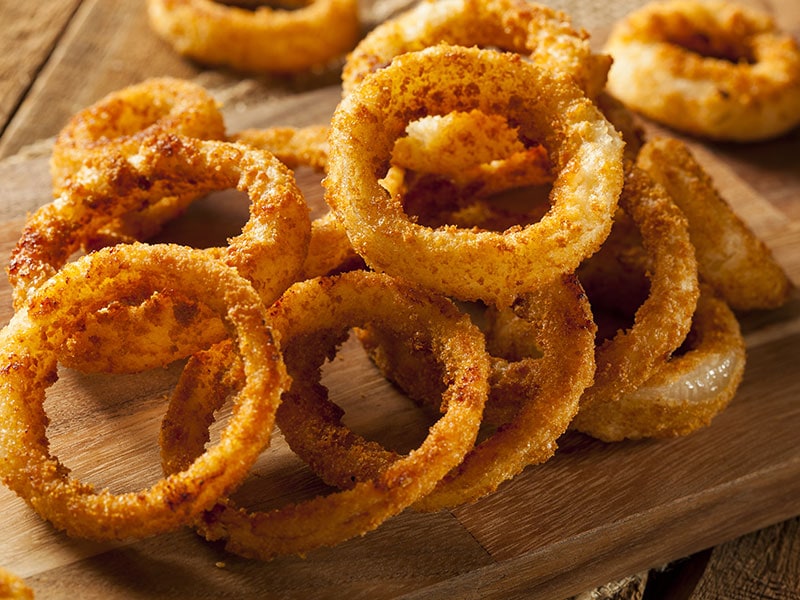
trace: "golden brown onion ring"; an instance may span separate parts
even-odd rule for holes
[[[0,598],[7,600],[34,600],[34,595],[33,590],[27,585],[23,579],[12,573],[4,569],[0,568]]]
[[[4,396],[0,406],[0,474],[4,483],[56,527],[76,536],[100,540],[142,537],[176,529],[192,519],[238,485],[270,439],[276,408],[289,380],[271,332],[266,326],[264,305],[248,281],[231,268],[200,250],[174,245],[123,244],[82,257],[66,266],[39,288],[15,314],[0,335],[0,387]],[[223,323],[226,331],[234,340],[244,366],[244,383],[219,442],[202,451],[179,472],[165,477],[146,489],[116,495],[71,477],[68,468],[49,452],[44,407],[46,389],[57,380],[57,357],[72,328],[79,327],[83,318],[113,298],[128,295],[140,296],[157,289],[166,294],[175,289],[206,304]],[[163,346],[172,343],[168,338],[159,341]]]
[[[325,198],[343,223],[354,248],[372,268],[406,278],[459,299],[509,305],[517,295],[574,270],[581,261],[596,250],[608,234],[622,184],[622,142],[616,131],[577,86],[567,80],[553,77],[514,54],[442,45],[396,57],[391,65],[372,74],[341,102],[333,117],[330,138],[331,148]],[[409,222],[398,199],[393,197],[380,185],[380,176],[389,170],[394,141],[401,137],[412,115],[475,110],[502,115],[519,125],[521,135],[528,139],[541,139],[553,164],[555,181],[550,195],[552,207],[538,223],[501,233],[449,228],[430,229]]]
[[[304,166],[323,173],[327,170],[329,149],[328,139],[329,125],[313,125],[299,128],[282,127],[259,129],[248,129],[231,136],[231,140],[271,152],[288,166],[294,169]],[[347,270],[353,265],[359,266],[363,264],[352,248],[344,228],[332,212],[328,212],[312,220],[309,247],[301,278],[309,279]]]
[[[88,161],[77,178],[61,196],[31,215],[11,256],[8,272],[14,291],[15,306],[22,306],[31,293],[65,264],[98,227],[112,219],[156,202],[165,195],[181,195],[190,189],[193,195],[235,187],[251,196],[250,218],[239,235],[231,239],[227,246],[203,251],[234,266],[253,284],[265,303],[269,304],[296,280],[305,260],[310,232],[308,208],[290,170],[271,154],[237,144],[189,139],[167,135],[144,140],[138,152],[125,159],[115,156]],[[214,319],[206,320],[204,326],[186,327],[187,322],[198,323],[203,314],[184,310],[182,306],[191,306],[191,298],[178,299],[171,312],[162,308],[174,301],[151,296],[123,298],[87,320],[85,329],[73,333],[69,347],[70,353],[59,357],[65,364],[83,370],[139,371],[189,355],[199,339],[209,343],[220,340],[222,332]],[[152,340],[162,336],[164,329],[171,332],[176,345],[157,352],[151,350]],[[139,334],[120,347],[121,337],[130,329]],[[101,365],[92,361],[99,355],[94,349],[100,339],[103,348]],[[134,313],[150,315],[150,319],[142,321]],[[142,301],[149,305],[136,308]]]
[[[758,10],[722,0],[668,0],[651,3],[627,15],[612,31],[604,49],[615,59],[608,75],[608,90],[628,106],[654,120],[684,132],[716,140],[747,141],[762,140],[783,134],[800,124],[800,48],[790,34],[780,32],[770,16]]]
[[[521,141],[515,128],[501,115],[489,115],[477,110],[466,112],[455,111],[444,115],[429,116],[409,123],[405,136],[398,139],[393,147],[392,168],[403,169],[407,180],[410,170],[417,175],[435,175],[446,179],[459,188],[469,187],[471,193],[482,196],[515,187],[551,183],[551,166],[544,148],[535,144],[529,148]],[[414,184],[406,181],[405,187]]]
[[[558,438],[564,433],[575,414],[583,391],[591,384],[594,371],[594,344],[595,328],[589,304],[582,288],[574,276],[568,275],[549,285],[522,296],[514,306],[515,317],[525,323],[529,350],[517,356],[492,352],[492,370],[485,419],[495,427],[470,452],[459,466],[446,475],[432,492],[415,504],[417,510],[432,511],[474,501],[494,491],[504,482],[514,477],[527,466],[544,462],[555,453]],[[435,394],[447,376],[432,360],[430,349],[416,340],[401,339],[371,325],[360,337],[376,364],[385,375],[417,400],[429,405],[435,401]],[[341,476],[332,482],[342,486],[347,481]]]
[[[281,10],[262,5],[250,10],[210,0],[148,0],[147,4],[150,26],[180,54],[205,64],[230,67],[237,70],[255,72],[290,73],[324,67],[353,48],[360,35],[360,20],[357,0],[310,0],[293,9]]]
[[[574,28],[567,14],[543,5],[525,0],[426,0],[377,26],[358,44],[348,57],[342,75],[343,93],[349,94],[366,75],[389,64],[395,56],[442,43],[464,46],[493,47],[525,56],[543,68],[568,75],[592,98],[604,87],[611,58],[591,51],[588,33]]]
[[[654,370],[650,378],[636,389],[619,397],[613,404],[598,403],[591,408],[591,418],[584,420],[583,430],[594,437],[607,441],[619,441],[623,439],[659,438],[686,435],[709,424],[714,417],[725,408],[734,396],[742,379],[746,360],[745,346],[736,317],[724,301],[717,297],[712,288],[704,287],[699,299],[690,334],[684,347]]]
[[[429,340],[449,377],[449,384],[441,400],[442,414],[418,448],[398,458],[349,489],[270,511],[250,513],[225,500],[204,515],[197,525],[207,539],[224,539],[227,549],[240,555],[269,559],[280,554],[303,553],[367,532],[428,493],[444,475],[461,461],[476,439],[488,390],[488,361],[481,332],[450,302],[382,274],[354,271],[335,277],[309,280],[294,285],[271,307],[269,321],[279,334],[287,366],[296,384],[284,395],[279,425],[291,444],[300,437],[306,442],[317,442],[340,423],[325,421],[336,409],[318,383],[320,366],[353,327],[375,322],[401,336]],[[207,421],[214,406],[205,395],[209,374],[230,365],[230,354],[220,353],[197,370],[191,360],[172,399],[161,442],[165,466],[177,470],[200,453],[207,438]],[[338,461],[342,455],[319,454],[325,462]]]
[[[647,257],[647,271],[650,284],[648,296],[636,310],[633,326],[598,344],[595,356],[597,367],[593,384],[585,393],[573,426],[582,431],[591,426],[593,418],[592,407],[596,405],[613,405],[619,396],[634,389],[647,379],[654,368],[681,345],[689,331],[699,294],[697,263],[689,235],[686,219],[668,194],[643,171],[631,165],[626,175],[626,180],[620,200],[620,206],[636,225]],[[587,290],[592,288],[587,280]]]
[[[202,86],[183,80],[165,77],[151,79],[113,92],[74,115],[56,137],[50,163],[54,194],[58,197],[89,157],[118,153],[124,156],[136,153],[143,139],[153,135],[170,133],[199,139],[222,140],[225,136],[225,125],[217,102]],[[140,211],[129,213],[115,220],[96,234],[94,245],[98,246],[123,241],[142,240],[156,234],[165,223],[182,213],[195,196],[190,193],[180,196],[164,198]]]
[[[275,155],[289,167],[293,169],[302,166],[306,166],[323,173],[327,168],[329,150],[328,143],[329,125],[312,125],[304,127],[279,127],[246,129],[231,135],[229,141],[240,143],[267,151]]]
[[[787,301],[792,287],[790,280],[769,249],[736,214],[718,192],[712,179],[695,158],[684,142],[671,138],[655,138],[647,142],[641,149],[637,163],[668,191],[688,219],[690,236],[696,251],[701,278],[713,286],[731,308],[740,311],[777,308]]]

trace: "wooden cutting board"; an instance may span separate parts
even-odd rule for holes
[[[745,379],[731,406],[704,431],[676,440],[604,444],[576,434],[565,435],[553,460],[528,470],[487,499],[454,511],[430,515],[405,512],[364,537],[301,558],[287,557],[266,564],[238,558],[186,530],[131,543],[100,544],[68,538],[54,531],[11,492],[0,487],[0,565],[26,578],[40,598],[186,598],[255,597],[278,598],[562,598],[616,578],[676,559],[800,513],[800,297],[797,293],[781,310],[740,317],[749,349]],[[167,395],[180,370],[177,365],[141,376],[85,376],[64,370],[47,399],[52,447],[77,476],[116,491],[139,489],[160,477],[157,434]],[[800,135],[797,131],[784,139],[752,147],[692,145],[733,207],[771,247],[796,284],[800,283]],[[348,410],[347,423],[368,436],[401,447],[419,441],[424,420],[414,407],[381,379],[355,343],[348,343],[326,371],[325,381]],[[0,162],[0,253],[3,268],[27,214],[50,199],[46,142],[40,149]],[[323,491],[320,485],[277,437],[241,493],[251,508],[274,506]],[[335,107],[340,91],[337,86],[238,109],[234,101],[225,105],[228,129],[327,122]],[[221,194],[198,203],[161,238],[195,244],[217,244],[240,228],[247,210],[244,198]],[[323,210],[317,176],[301,171],[297,176],[317,212]],[[11,317],[10,291],[4,277],[0,282],[0,320],[5,323]]]
[[[675,440],[603,444],[576,434],[566,435],[556,456],[544,465],[530,468],[491,497],[451,512],[428,515],[406,512],[374,532],[333,549],[314,552],[305,559],[282,558],[266,564],[239,559],[185,531],[125,544],[97,544],[68,538],[54,531],[8,490],[0,489],[0,556],[3,564],[48,596],[113,597],[245,597],[258,591],[268,597],[329,598],[342,596],[384,598],[405,594],[411,597],[564,597],[608,580],[672,560],[800,513],[800,372],[800,299],[796,296],[779,311],[741,316],[748,343],[748,363],[744,382],[731,406],[706,430]],[[147,486],[159,477],[157,430],[165,399],[178,371],[177,366],[140,376],[83,376],[65,371],[47,398],[53,450],[81,477],[119,491]],[[355,343],[348,344],[326,372],[334,397],[349,405],[351,426],[389,444],[411,443],[420,435],[422,418],[409,402],[384,383]],[[800,278],[800,226],[733,171],[720,149],[694,146],[727,198],[772,248],[796,283]],[[17,238],[26,212],[49,200],[46,152],[0,163],[0,191],[6,200],[0,213],[0,248],[4,261]],[[277,439],[245,491],[251,506],[269,506],[319,491],[321,487]],[[222,194],[200,202],[161,238],[192,243],[218,243],[241,226],[246,214],[246,199]],[[228,115],[229,131],[252,126],[325,122],[338,102],[339,88],[329,88]],[[301,171],[298,176],[312,204],[321,207],[318,177]],[[797,189],[799,175],[791,162],[769,176]],[[1,282],[3,322],[11,315],[8,284]],[[777,142],[797,157],[800,141],[796,136]]]

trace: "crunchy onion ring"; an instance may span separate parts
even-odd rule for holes
[[[226,500],[204,515],[197,525],[208,539],[225,539],[227,549],[241,555],[269,559],[279,554],[304,553],[319,547],[331,545],[375,528],[388,517],[398,513],[430,491],[446,472],[458,464],[473,444],[477,434],[488,389],[488,361],[481,332],[446,299],[429,294],[381,274],[355,270],[337,277],[308,280],[295,285],[270,309],[270,322],[279,334],[289,370],[296,384],[284,396],[279,424],[290,443],[299,435],[307,442],[330,429],[325,413],[332,409],[318,411],[319,403],[330,406],[325,394],[317,384],[321,362],[340,343],[351,326],[374,322],[394,330],[398,335],[430,340],[450,377],[442,402],[443,415],[431,428],[421,445],[349,489],[267,512],[249,513]],[[208,435],[186,430],[197,420],[204,426],[213,406],[203,396],[209,374],[208,364],[194,372],[191,361],[171,402],[161,441],[165,466],[178,468],[201,452]],[[222,353],[211,360],[227,368],[231,357]],[[197,393],[191,388],[200,381]]]
[[[792,287],[790,280],[769,249],[736,214],[718,192],[711,178],[695,158],[684,142],[671,138],[654,138],[645,143],[636,162],[668,191],[688,219],[690,236],[696,250],[701,278],[715,288],[731,308],[740,311],[777,308],[787,301]]]
[[[181,54],[205,64],[227,66],[242,71],[288,73],[323,67],[353,48],[360,34],[360,20],[357,0],[309,0],[293,10],[283,10],[262,6],[249,10],[210,0],[148,0],[147,5],[151,27]]]
[[[55,139],[50,164],[54,195],[58,196],[82,167],[86,159],[94,155],[107,155],[112,152],[124,155],[135,154],[143,139],[153,135],[170,133],[199,139],[222,140],[225,136],[225,125],[217,102],[203,87],[187,81],[167,77],[150,79],[111,93],[73,116]],[[180,214],[195,197],[190,193],[179,196],[164,198],[140,211],[131,212],[117,219],[96,233],[93,245],[98,246],[116,242],[146,239],[159,231],[163,224]]]
[[[494,304],[509,305],[518,294],[573,270],[585,258],[597,249],[608,234],[622,184],[622,142],[616,131],[576,85],[564,79],[556,79],[515,55],[486,50],[441,45],[398,56],[391,65],[370,75],[357,89],[343,99],[333,117],[330,138],[331,148],[325,198],[343,224],[355,250],[375,269],[398,275],[462,300],[482,300]],[[529,139],[542,138],[554,167],[555,180],[551,193],[552,207],[538,223],[501,233],[448,228],[431,229],[411,223],[403,213],[401,203],[382,187],[376,174],[387,173],[395,140],[401,136],[414,114],[446,114],[454,110],[468,111],[476,108],[488,114],[502,114],[519,127],[521,135]]]
[[[614,404],[619,396],[633,390],[648,378],[653,369],[678,348],[688,334],[699,294],[698,272],[694,249],[691,243],[686,219],[667,193],[642,170],[631,165],[628,171],[619,205],[637,226],[648,260],[647,269],[650,286],[648,298],[637,308],[633,325],[599,344],[596,350],[597,371],[592,385],[581,400],[581,408],[572,426],[582,431],[593,421],[592,406],[599,404]]]
[[[329,150],[328,143],[329,125],[311,125],[304,127],[288,127],[254,128],[242,130],[230,136],[229,141],[241,143],[270,152],[276,156],[289,167],[294,169],[300,166],[307,166],[323,173],[327,167]]]
[[[607,441],[618,441],[624,439],[659,438],[686,435],[709,424],[715,415],[725,408],[734,396],[743,376],[746,357],[745,347],[737,319],[725,302],[717,297],[712,289],[704,287],[699,299],[688,341],[682,351],[659,365],[645,382],[636,389],[619,397],[613,404],[599,403],[592,408],[591,418],[584,421],[583,430],[596,438]]]
[[[574,29],[567,14],[546,6],[524,0],[426,0],[376,27],[363,39],[349,55],[342,74],[343,93],[348,94],[369,73],[388,65],[395,56],[444,42],[451,45],[493,47],[523,55],[543,67],[567,74],[592,98],[605,86],[610,57],[591,51],[587,32]]]
[[[779,32],[772,18],[764,12],[722,0],[668,0],[651,3],[628,15],[612,30],[604,50],[615,58],[608,76],[608,90],[630,107],[654,120],[684,132],[717,140],[752,141],[775,137],[792,129],[800,123],[800,48],[790,34]]]
[[[414,505],[417,510],[433,511],[473,501],[494,491],[504,482],[514,477],[526,467],[549,459],[556,450],[557,438],[563,434],[577,411],[582,393],[591,383],[594,372],[594,342],[595,328],[588,301],[577,279],[570,275],[542,288],[522,296],[514,306],[516,317],[525,322],[528,344],[538,350],[514,357],[492,353],[492,369],[486,419],[498,427],[479,442],[458,467],[446,475],[433,491]],[[430,349],[415,340],[400,339],[373,326],[360,337],[373,360],[385,375],[416,399],[430,405],[446,376],[431,360]],[[340,475],[333,483],[343,485],[347,482]]]
[[[403,169],[407,179],[409,170],[418,175],[433,174],[447,179],[459,188],[469,187],[471,192],[485,196],[500,190],[529,185],[538,185],[551,182],[551,166],[544,148],[538,145],[528,148],[521,141],[516,130],[508,125],[508,121],[500,115],[488,115],[475,110],[467,112],[454,111],[445,115],[428,116],[408,124],[405,136],[398,139],[393,147],[392,158],[393,168]]]
[[[278,401],[289,380],[280,354],[266,325],[263,303],[250,284],[233,269],[202,251],[175,245],[117,245],[83,257],[67,265],[35,292],[0,335],[3,368],[0,373],[3,401],[0,405],[0,474],[4,483],[29,503],[45,519],[72,535],[99,540],[149,536],[185,525],[237,485],[269,441]],[[49,451],[44,410],[45,391],[57,378],[57,356],[72,327],[78,327],[83,316],[121,294],[139,295],[153,289],[176,289],[203,302],[222,319],[229,334],[234,338],[244,366],[244,384],[219,442],[187,463],[181,472],[169,475],[147,489],[116,495],[71,478],[68,469]]]
[[[294,282],[303,265],[310,235],[308,208],[290,170],[270,153],[230,143],[189,139],[168,135],[144,140],[137,153],[126,159],[116,156],[90,161],[66,192],[31,215],[12,254],[8,269],[9,279],[14,289],[14,306],[22,306],[29,295],[62,266],[99,224],[156,201],[165,194],[180,194],[189,189],[195,194],[234,187],[247,192],[251,199],[250,216],[240,235],[232,238],[227,246],[203,250],[208,254],[226,261],[252,282],[265,302],[269,304]],[[162,303],[153,295],[149,305],[136,309],[137,304],[114,303],[87,321],[85,330],[73,332],[69,347],[74,361],[66,354],[59,357],[66,365],[85,370],[138,371],[188,355],[199,337],[209,343],[220,340],[221,331],[213,318],[203,327],[182,328],[189,316],[194,323],[201,315],[181,309],[190,299],[176,303],[171,312],[158,307],[173,301],[166,299]],[[163,329],[184,331],[171,349],[163,347],[157,353],[149,348],[153,340],[163,336]],[[120,332],[135,329],[140,334],[119,348]],[[98,340],[103,340],[103,360],[96,364]],[[151,322],[149,329],[134,313],[143,312]],[[110,321],[117,330],[117,334],[107,326]]]

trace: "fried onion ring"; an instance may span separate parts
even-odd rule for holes
[[[712,289],[704,286],[698,302],[691,331],[684,348],[669,359],[658,365],[647,381],[634,390],[619,397],[613,404],[598,403],[579,414],[582,419],[580,429],[596,438],[610,442],[625,439],[660,438],[686,435],[709,424],[714,417],[729,404],[742,380],[746,357],[745,346],[736,317],[724,301],[717,297]]]
[[[242,130],[230,136],[229,141],[240,143],[267,151],[275,155],[290,168],[295,169],[300,166],[306,166],[323,173],[327,168],[329,151],[328,144],[329,125],[311,125],[304,127],[288,127],[254,128]]]
[[[223,260],[236,267],[253,285],[268,305],[296,280],[305,260],[310,232],[308,208],[290,170],[271,154],[240,145],[223,142],[202,141],[168,135],[145,139],[136,153],[125,159],[115,155],[91,161],[80,171],[78,177],[61,196],[31,215],[12,254],[8,270],[9,279],[14,289],[14,305],[19,308],[37,287],[57,272],[96,229],[116,217],[152,204],[165,195],[180,195],[190,190],[194,195],[234,187],[247,193],[251,199],[250,218],[239,235],[231,239],[226,247],[205,249],[205,253]],[[169,312],[170,300],[151,296],[149,300],[139,297],[132,304],[117,301],[86,321],[86,329],[73,332],[69,346],[71,352],[58,358],[65,364],[83,370],[138,371],[187,356],[200,338],[209,343],[220,340],[222,332],[214,319],[204,321],[206,326],[186,328],[186,321],[203,315],[191,312],[191,299],[178,299]],[[157,352],[151,349],[161,347],[153,341],[164,335],[163,329],[183,331],[171,349],[163,347]],[[99,339],[103,348],[101,364],[95,363]],[[125,341],[127,330],[135,330],[139,335]],[[142,322],[136,314],[141,312],[150,318]],[[107,326],[112,321],[116,332]]]
[[[615,59],[608,75],[608,90],[631,108],[656,121],[683,132],[710,139],[745,142],[777,137],[800,124],[800,48],[790,34],[780,32],[770,16],[760,11],[721,0],[669,0],[651,3],[627,16],[614,27],[604,49]]]
[[[342,56],[356,45],[360,34],[361,23],[356,0],[310,0],[291,10],[274,9],[267,6],[258,6],[252,11],[211,0],[148,0],[147,7],[151,27],[180,54],[205,64],[230,67],[237,70],[255,72],[291,73],[322,67]]]
[[[271,308],[269,321],[279,334],[288,370],[295,383],[283,398],[278,423],[290,445],[319,443],[341,426],[338,418],[328,421],[338,409],[327,398],[327,392],[318,384],[320,363],[341,343],[350,327],[376,322],[402,337],[412,337],[430,342],[449,377],[444,396],[440,400],[443,413],[419,447],[382,467],[347,490],[266,512],[249,513],[226,500],[205,514],[196,525],[209,540],[224,539],[228,550],[244,556],[270,559],[280,554],[303,553],[371,531],[388,517],[397,514],[429,492],[444,475],[461,461],[476,439],[488,390],[488,360],[481,332],[451,302],[380,274],[354,270],[336,277],[310,280],[293,285]],[[165,466],[178,470],[202,450],[208,434],[188,430],[195,421],[205,424],[221,395],[207,384],[210,374],[230,366],[230,353],[218,352],[206,364],[190,362],[170,403],[169,416],[161,440]],[[330,463],[342,458],[326,452],[317,454],[317,459]],[[218,396],[216,400],[203,395],[210,389]]]
[[[327,170],[329,150],[328,138],[329,125],[312,125],[300,128],[282,127],[259,129],[247,129],[231,136],[231,140],[271,152],[288,166],[294,169],[304,166],[323,173]],[[332,274],[348,269],[352,265],[363,265],[351,245],[344,228],[332,212],[328,212],[312,220],[309,246],[301,278],[306,279]]]
[[[372,74],[340,103],[333,117],[330,136],[331,152],[325,198],[345,227],[354,248],[372,268],[403,277],[462,300],[482,300],[492,304],[509,305],[517,295],[574,270],[581,261],[596,250],[608,234],[622,185],[622,142],[620,136],[577,86],[565,79],[556,79],[516,55],[488,50],[441,45],[397,57],[391,65]],[[432,229],[416,225],[405,217],[401,204],[380,185],[380,174],[388,173],[394,141],[401,137],[413,115],[475,110],[503,115],[519,127],[521,136],[535,140],[541,138],[553,164],[555,181],[550,195],[552,207],[538,223],[501,233],[449,228]]]
[[[200,251],[182,246],[133,244],[116,246],[82,257],[67,265],[37,290],[0,334],[3,367],[0,376],[3,401],[0,405],[0,474],[4,483],[32,506],[45,519],[71,535],[99,540],[137,538],[172,530],[187,523],[238,484],[269,441],[280,395],[289,383],[283,360],[265,323],[264,305],[250,284],[232,268]],[[226,331],[235,340],[244,368],[244,384],[235,402],[233,413],[218,443],[201,452],[179,472],[163,478],[147,489],[119,494],[99,490],[70,476],[68,468],[49,452],[44,407],[46,389],[56,381],[59,349],[85,316],[107,303],[109,298],[147,293],[155,289],[167,293],[173,288],[206,304],[223,321]]]
[[[645,381],[656,366],[678,348],[688,334],[699,294],[698,272],[694,249],[691,243],[686,219],[667,192],[643,171],[632,165],[628,170],[619,205],[637,226],[647,258],[646,270],[650,285],[649,294],[645,301],[637,308],[633,325],[599,344],[596,350],[597,371],[592,386],[586,390],[573,426],[582,431],[585,423],[591,423],[591,407],[597,404],[614,404],[619,396],[633,390]],[[587,289],[592,289],[587,281]]]
[[[58,196],[82,167],[88,157],[113,153],[125,155],[135,154],[143,139],[153,135],[170,133],[199,139],[220,140],[225,139],[225,125],[217,102],[203,87],[187,81],[167,77],[150,79],[111,93],[73,116],[55,139],[50,164],[54,195]],[[158,232],[164,223],[178,216],[195,197],[190,193],[181,196],[164,198],[142,210],[124,215],[95,234],[95,246],[125,241],[146,239]]]
[[[570,75],[590,97],[594,97],[604,87],[611,58],[591,51],[587,32],[574,29],[567,14],[546,6],[524,0],[426,0],[376,27],[360,42],[347,58],[342,75],[343,94],[349,94],[367,74],[386,66],[398,55],[443,43],[462,46],[494,47],[525,56],[546,69],[550,69]]]
[[[582,393],[591,384],[594,371],[594,343],[595,327],[585,293],[575,277],[568,274],[552,284],[522,296],[514,306],[515,316],[526,324],[527,344],[535,349],[520,356],[492,352],[492,367],[485,419],[497,427],[473,448],[460,465],[445,476],[433,491],[414,505],[417,510],[434,511],[473,501],[490,493],[530,465],[542,463],[551,457],[556,450],[558,437],[563,434],[577,411]],[[369,327],[360,337],[374,362],[385,375],[417,400],[430,405],[447,377],[432,361],[430,348],[416,340],[407,340],[391,335],[377,327]],[[331,481],[331,471],[325,471],[325,480],[338,485],[345,485],[344,472]],[[325,440],[314,442],[323,446]]]
[[[34,600],[33,590],[27,585],[23,579],[4,569],[0,568],[0,598],[7,600]]]
[[[688,219],[690,237],[695,247],[702,279],[712,285],[732,309],[740,311],[777,308],[786,302],[791,292],[792,284],[785,272],[764,242],[753,233],[718,192],[712,179],[698,162],[684,142],[671,138],[655,138],[648,141],[640,151],[637,163],[667,190]]]

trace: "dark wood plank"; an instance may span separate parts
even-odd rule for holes
[[[44,0],[34,3],[11,0],[1,0],[0,5],[0,20],[3,24],[0,30],[0,133],[4,130],[19,104],[23,99],[56,45],[65,27],[81,0]]]

